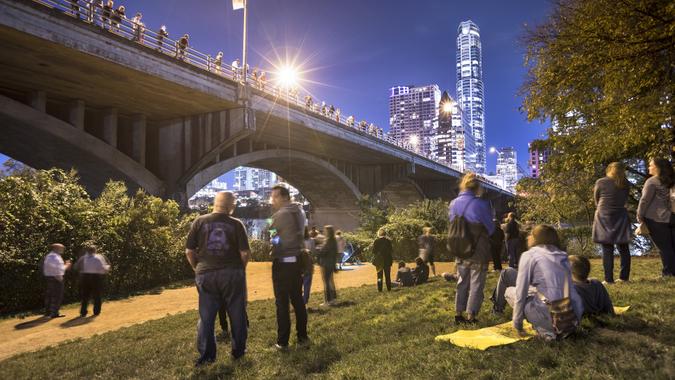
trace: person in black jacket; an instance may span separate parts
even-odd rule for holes
[[[419,285],[428,281],[429,277],[429,267],[424,261],[421,257],[416,257],[416,266],[414,270],[413,269],[413,274],[415,285]]]
[[[493,267],[494,271],[502,271],[502,254],[505,248],[505,235],[497,219],[494,220],[495,225],[495,229],[494,234],[490,236],[493,262]]]
[[[337,297],[336,289],[334,281],[334,275],[336,264],[337,254],[337,242],[335,234],[335,228],[331,225],[327,225],[323,228],[326,235],[326,240],[323,246],[319,250],[317,254],[319,258],[319,262],[321,269],[324,288],[325,302],[319,306],[333,306]]]
[[[378,231],[378,238],[374,241],[373,248],[373,253],[374,255],[372,263],[376,268],[377,274],[377,283],[378,291],[381,292],[383,287],[382,281],[384,276],[386,283],[387,291],[391,290],[391,277],[390,273],[393,262],[393,256],[392,258],[393,248],[391,241],[387,236],[386,232],[383,228]]]
[[[515,213],[510,212],[507,217],[507,221],[505,231],[505,236],[508,256],[509,258],[509,267],[516,268],[518,267],[518,247],[520,243],[520,226],[515,217]]]

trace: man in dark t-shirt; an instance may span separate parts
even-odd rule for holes
[[[232,325],[232,355],[236,360],[245,354],[247,335],[246,312],[246,285],[245,268],[251,255],[246,231],[241,221],[230,216],[235,207],[235,195],[230,192],[219,192],[214,199],[214,212],[198,217],[193,223],[187,238],[186,249],[186,256],[196,275],[195,280],[199,296],[198,349],[200,356],[195,365],[202,365],[216,361],[216,344],[214,332],[215,319],[221,305],[225,306]]]

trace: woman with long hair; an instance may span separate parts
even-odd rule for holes
[[[332,306],[337,298],[336,289],[334,281],[334,276],[337,254],[337,243],[334,226],[330,225],[324,226],[325,242],[317,254],[319,257],[319,263],[321,268],[324,290],[325,302],[320,305],[322,306]]]
[[[614,255],[615,245],[618,249],[621,260],[621,268],[618,282],[624,282],[629,280],[631,261],[629,250],[629,244],[631,240],[631,227],[626,206],[629,194],[629,183],[626,178],[624,165],[619,162],[613,162],[606,167],[606,176],[597,180],[594,189],[594,201],[596,205],[596,210],[593,223],[592,236],[594,242],[602,245],[604,276],[604,283],[613,283]]]
[[[649,173],[651,177],[645,181],[637,211],[637,218],[640,223],[645,223],[653,242],[659,249],[663,266],[662,276],[675,276],[675,219],[671,208],[670,195],[674,183],[673,166],[667,159],[655,158],[649,161]]]
[[[487,270],[492,257],[490,249],[490,236],[495,230],[490,203],[486,200],[479,198],[482,191],[478,178],[475,173],[468,172],[462,178],[460,185],[460,194],[449,205],[449,219],[451,223],[455,217],[463,216],[468,223],[473,241],[473,254],[469,258],[463,259],[457,258],[456,262],[458,281],[455,302],[456,315],[454,323],[477,323],[476,316],[480,309],[483,299],[483,290],[485,285]],[[468,318],[463,317],[465,311]]]

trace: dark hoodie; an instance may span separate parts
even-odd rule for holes
[[[304,229],[306,222],[304,211],[299,203],[292,203],[281,208],[272,215],[272,224],[269,230],[276,230],[276,234],[272,239],[274,247],[272,251],[272,257],[275,258],[298,256],[304,247]]]

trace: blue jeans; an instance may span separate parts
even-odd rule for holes
[[[215,319],[222,304],[226,305],[228,315],[231,323],[232,337],[232,356],[241,357],[245,352],[247,336],[246,313],[246,281],[244,268],[226,268],[218,270],[197,274],[195,280],[199,296],[199,319],[197,327],[197,346],[200,356],[200,360],[215,360],[216,356],[215,323]]]

